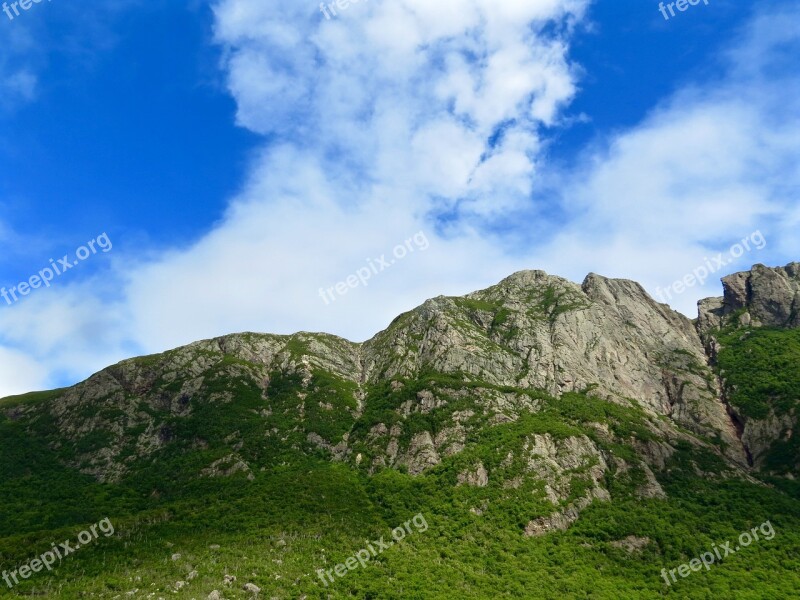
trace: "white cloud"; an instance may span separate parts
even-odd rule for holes
[[[34,34],[26,27],[14,27],[9,23],[3,23],[4,29],[4,43],[0,48],[0,108],[4,111],[14,111],[22,105],[35,99],[37,90],[38,80],[35,69],[39,66],[40,51],[36,46]],[[3,18],[6,16],[0,13]]]
[[[0,398],[24,393],[35,390],[46,389],[46,375],[47,367],[34,361],[22,352],[0,346]]]
[[[524,203],[530,195],[534,160],[541,146],[537,126],[550,120],[575,92],[574,74],[566,58],[568,48],[562,37],[540,33],[546,24],[556,22],[565,28],[582,13],[584,2],[427,2],[409,0],[353,5],[333,21],[289,3],[268,7],[252,0],[229,0],[215,6],[217,40],[225,46],[230,89],[238,104],[238,123],[257,132],[276,135],[285,140],[262,154],[252,167],[251,181],[218,228],[188,251],[171,255],[130,275],[129,298],[136,331],[144,344],[154,349],[228,331],[254,328],[287,333],[298,329],[322,329],[363,340],[401,311],[445,291],[463,293],[516,265],[476,231],[462,230],[458,239],[439,239],[426,216],[432,209],[456,205],[479,216]],[[317,294],[319,287],[329,287],[421,229],[432,239],[431,249],[408,258],[328,307]],[[500,126],[506,126],[502,140],[494,148],[489,139]]]

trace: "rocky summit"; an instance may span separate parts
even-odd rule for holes
[[[486,289],[461,297],[437,297],[400,316],[369,341],[359,344],[326,334],[233,334],[113,365],[71,388],[0,399],[0,567],[15,576],[0,584],[0,594],[69,598],[253,598],[628,598],[797,597],[800,536],[800,439],[797,410],[800,399],[800,262],[777,268],[761,266],[723,278],[723,296],[701,301],[695,321],[653,300],[638,283],[590,274],[580,285],[542,271],[521,271]],[[774,533],[710,567],[675,577],[669,571],[768,521]],[[102,519],[114,524],[114,535],[101,536],[50,567],[21,576],[30,560]],[[348,560],[381,535],[394,544],[360,562]],[[414,530],[409,524],[421,514],[427,526]],[[392,536],[405,523],[404,540]]]

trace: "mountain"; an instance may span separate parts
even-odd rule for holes
[[[257,594],[271,598],[716,598],[790,598],[799,588],[800,446],[796,415],[800,392],[800,262],[781,268],[756,267],[723,278],[724,296],[701,301],[694,321],[653,300],[638,283],[590,274],[581,285],[538,271],[521,271],[487,289],[461,297],[438,297],[399,317],[372,339],[359,345],[331,335],[307,333],[284,336],[249,333],[225,336],[111,366],[72,388],[0,399],[0,569],[18,572],[0,594],[68,598],[247,598]],[[21,577],[19,569],[63,539],[100,522],[113,523],[114,535],[98,536],[52,568]],[[749,530],[762,538],[689,577],[668,572]],[[390,547],[377,551],[370,540],[389,539],[404,526]]]

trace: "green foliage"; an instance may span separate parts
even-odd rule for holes
[[[800,435],[792,435],[789,439],[780,439],[773,443],[765,458],[764,467],[768,470],[774,473],[788,474],[792,475],[797,472],[800,467]],[[795,495],[800,498],[800,493]]]
[[[723,347],[718,358],[718,367],[723,377],[730,402],[745,416],[759,419],[766,418],[771,408],[778,414],[785,414],[800,403],[800,329],[765,329],[729,330],[720,334],[719,339]]]
[[[560,289],[553,285],[549,285],[541,291],[533,307],[529,312],[530,315],[539,318],[543,318],[551,323],[555,323],[559,316],[566,313],[587,308],[588,306],[587,300],[580,294],[570,289]]]
[[[508,319],[511,314],[510,310],[504,307],[499,309],[495,315],[491,325],[491,329],[495,329],[499,328],[506,323]]]
[[[47,391],[33,392],[21,395],[11,396],[0,399],[0,408],[6,408],[15,406],[34,405],[43,403],[59,397],[66,391],[66,387]]]
[[[147,508],[147,500],[128,490],[98,483],[92,476],[84,475],[62,463],[56,452],[50,449],[46,440],[29,434],[20,423],[0,418],[0,538],[40,530],[55,530],[72,524],[99,520],[110,514],[117,514]]]
[[[671,499],[642,501],[620,497],[611,502],[594,502],[568,531],[527,539],[521,532],[529,519],[552,510],[529,488],[511,489],[454,487],[451,480],[459,460],[453,457],[428,474],[414,478],[389,469],[368,478],[344,465],[311,459],[246,480],[213,481],[156,507],[136,512],[107,508],[117,535],[95,541],[63,561],[53,573],[38,573],[5,595],[12,597],[34,595],[57,598],[110,597],[138,589],[163,597],[200,598],[217,588],[230,598],[246,598],[239,585],[249,581],[261,587],[263,597],[356,598],[565,598],[632,599],[647,598],[792,597],[800,584],[800,512],[797,502],[774,490],[739,481],[715,481],[680,471],[662,481]],[[50,547],[51,541],[70,539],[101,517],[88,516],[67,526],[46,526],[27,534],[11,532],[0,539],[0,569],[14,569]],[[776,533],[772,540],[761,540],[718,564],[667,587],[660,575],[661,568],[673,568],[770,519]],[[429,527],[424,532],[412,526],[413,533],[372,560],[324,588],[315,569],[331,569],[366,546],[367,540],[391,539],[391,530],[422,512]],[[649,544],[639,553],[630,554],[610,544],[631,535],[649,538]],[[478,442],[488,452],[492,444],[529,430],[534,420]],[[199,574],[187,587],[174,594],[174,582],[185,580],[190,569]],[[224,588],[221,581],[226,574],[238,576],[237,586]],[[469,510],[476,506],[486,506],[480,517]],[[122,484],[110,488],[111,495],[121,493]],[[53,502],[49,507],[54,514],[62,508]]]
[[[240,587],[249,581],[261,587],[261,597],[324,599],[577,598],[608,599],[671,598],[791,598],[800,586],[800,502],[789,495],[798,491],[783,479],[779,489],[714,476],[727,468],[717,454],[681,442],[660,480],[669,497],[665,500],[639,500],[632,492],[646,480],[632,441],[658,440],[647,414],[634,400],[614,403],[592,396],[592,388],[554,398],[540,391],[491,384],[469,374],[428,372],[365,388],[360,415],[357,385],[320,369],[264,372],[261,367],[233,356],[216,355],[197,392],[183,395],[184,379],[159,383],[158,391],[171,401],[150,406],[135,397],[124,400],[154,418],[154,428],[129,427],[122,448],[128,470],[117,480],[104,484],[76,469],[87,453],[112,446],[108,426],[68,438],[45,402],[60,395],[28,398],[31,414],[16,422],[0,411],[0,570],[13,570],[49,548],[54,540],[74,539],[78,532],[108,516],[115,525],[116,536],[99,539],[63,561],[52,573],[38,573],[10,591],[0,587],[3,597],[113,598],[138,589],[137,597],[201,599],[217,588],[230,600],[249,597]],[[611,470],[604,483],[614,501],[593,503],[568,530],[530,539],[523,534],[529,521],[558,509],[545,496],[543,482],[529,476],[525,446],[535,434],[561,439],[586,434],[602,449],[626,461],[626,469]],[[467,434],[464,449],[415,478],[397,468],[370,472],[369,433],[376,424],[402,424],[401,447],[420,431],[440,434],[458,412],[473,415],[463,421]],[[668,588],[660,574],[769,519],[778,534]],[[421,512],[429,525],[325,588],[315,572],[341,562]],[[308,441],[312,432],[334,445],[348,433],[352,451],[367,454],[360,467],[336,461]],[[98,422],[127,427],[127,413],[102,401],[85,412]],[[501,395],[514,407],[514,419],[497,424],[480,400]],[[233,456],[246,462],[250,471],[212,478],[206,471],[213,462]],[[567,502],[586,495],[591,484],[585,464],[571,470]],[[485,488],[458,484],[459,475],[481,462],[491,474]],[[650,544],[632,555],[611,543],[631,535],[649,537]],[[146,458],[137,458],[134,445],[139,435],[155,436],[161,446]],[[437,400],[435,406],[403,416],[403,404],[417,405],[428,392]],[[512,315],[495,306],[492,328],[503,329]],[[226,573],[238,577],[236,586],[222,586]],[[550,304],[550,316],[570,303]],[[774,450],[794,456],[795,446]],[[188,581],[186,588],[174,590],[177,581]],[[306,352],[302,342],[291,353]]]
[[[485,300],[474,298],[469,298],[457,297],[459,298],[451,298],[457,307],[474,312],[481,311],[495,313],[502,309],[502,303],[498,301]]]

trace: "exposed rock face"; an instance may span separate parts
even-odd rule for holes
[[[620,540],[609,542],[614,547],[626,550],[630,553],[641,552],[644,548],[648,546],[651,540],[646,537],[628,536]]]
[[[406,456],[397,463],[400,465],[406,465],[410,474],[415,475],[420,473],[430,467],[437,465],[442,461],[436,449],[433,438],[430,433],[426,431],[415,435],[412,439],[409,447]]]
[[[667,463],[674,453],[676,449],[665,442],[648,441],[642,442],[637,440],[633,442],[633,446],[639,455],[644,459],[646,463],[659,470],[666,468]]]
[[[724,297],[707,299],[700,303],[699,328],[704,333],[722,325],[725,316],[740,310],[745,311],[740,321],[743,325],[800,328],[800,263],[794,262],[784,267],[770,268],[760,264],[753,266],[752,270],[733,274],[722,278]]]
[[[751,455],[753,466],[758,469],[762,467],[766,453],[776,441],[790,439],[797,426],[797,414],[793,409],[790,413],[778,416],[773,412],[765,419],[756,419],[740,417],[744,422],[742,437],[742,441],[748,449]],[[787,465],[796,468],[800,465]]]
[[[587,436],[569,437],[558,441],[549,434],[531,436],[523,445],[523,455],[527,462],[527,472],[535,475],[537,479],[544,482],[546,495],[554,505],[558,505],[569,496],[573,473],[579,472],[590,480],[591,485],[588,497],[609,499],[609,495],[603,486],[604,475],[608,467],[604,457],[595,444]]]
[[[579,511],[574,507],[569,507],[568,509],[554,513],[548,516],[538,518],[529,522],[525,529],[525,535],[529,537],[538,537],[554,531],[561,531],[565,530],[577,520],[579,516]]]
[[[335,459],[340,460],[344,459],[347,454],[347,442],[346,435],[339,444],[333,445],[316,433],[313,432],[308,434],[307,438],[309,442],[320,448],[327,450]]]
[[[600,384],[608,394],[641,398],[654,407],[662,408],[668,403],[659,361],[668,360],[670,351],[684,350],[704,362],[697,333],[691,321],[652,300],[637,283],[589,275],[582,286],[540,271],[524,271],[511,276],[495,287],[460,298],[437,298],[428,302],[365,344],[366,364],[369,378],[411,375],[425,366],[439,372],[467,372],[496,384],[517,384],[558,393],[583,389],[590,384]]]
[[[581,511],[591,504],[595,498],[589,497],[579,499],[562,511],[558,511],[548,516],[540,517],[529,522],[525,529],[525,535],[529,537],[536,537],[544,535],[553,531],[564,530],[568,529],[579,517]],[[601,497],[596,499],[605,501],[609,499],[608,497]]]
[[[646,482],[637,488],[636,493],[637,497],[644,499],[666,498],[667,496],[663,489],[657,480],[654,473],[646,463],[642,467],[645,476]]]
[[[594,393],[613,400],[636,399],[650,414],[668,416],[692,431],[724,441],[730,459],[746,463],[736,432],[719,397],[718,385],[708,368],[699,335],[690,320],[651,299],[638,283],[589,275],[581,286],[538,270],[515,273],[492,288],[460,298],[439,297],[396,319],[389,328],[362,345],[331,336],[305,333],[288,336],[244,334],[203,341],[155,357],[126,361],[107,369],[66,392],[52,407],[60,432],[77,441],[93,430],[107,430],[112,438],[102,449],[81,457],[81,469],[111,482],[126,473],[122,444],[127,431],[139,430],[133,459],[142,459],[169,445],[174,433],[153,416],[156,411],[178,417],[194,414],[194,398],[201,394],[217,403],[232,403],[235,394],[223,386],[209,390],[211,376],[252,381],[260,389],[265,404],[260,410],[266,420],[274,413],[267,392],[276,373],[297,378],[301,389],[289,411],[301,426],[312,409],[337,418],[344,409],[355,422],[363,409],[364,387],[390,381],[394,391],[402,390],[402,379],[428,372],[463,374],[497,386],[545,390],[554,395],[595,386]],[[474,391],[454,390],[450,393],[423,389],[397,408],[402,420],[384,432],[374,432],[366,442],[381,449],[371,467],[404,465],[415,475],[463,449],[465,437],[480,415],[455,413],[440,431],[421,432],[404,441],[402,419],[433,412],[467,396],[494,424],[513,421],[520,412],[539,408],[530,397],[485,387]],[[351,406],[336,407],[328,400],[312,399],[314,373],[322,371],[353,385]],[[305,435],[308,444],[331,451],[339,461],[348,458],[350,442],[344,437],[329,439],[313,428]],[[75,419],[74,415],[90,405],[97,409],[94,417]]]
[[[468,470],[459,474],[458,479],[458,485],[469,485],[475,487],[486,487],[489,482],[489,477],[487,471],[482,463],[478,463],[473,470]]]
[[[254,479],[250,466],[239,456],[235,454],[232,454],[213,462],[209,467],[201,471],[201,475],[209,477],[229,477],[237,473],[244,473],[250,480]]]
[[[460,298],[439,297],[398,318],[392,326],[365,344],[364,351],[367,380],[415,375],[425,369],[446,373],[463,372],[492,383],[542,389],[556,395],[597,385],[597,393],[611,398],[635,398],[655,414],[671,415],[681,425],[709,437],[719,436],[726,442],[731,459],[746,463],[736,432],[730,422],[696,328],[689,319],[653,300],[636,282],[609,279],[591,274],[581,286],[540,271],[524,271],[513,275],[492,288]]]

